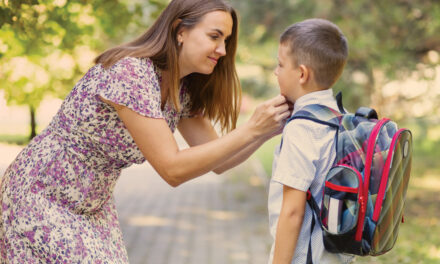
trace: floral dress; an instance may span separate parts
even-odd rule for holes
[[[149,58],[134,58],[126,57],[106,70],[99,64],[92,67],[67,96],[60,109],[50,124],[41,134],[34,138],[7,169],[3,178],[0,195],[0,263],[128,263],[127,253],[124,245],[112,192],[122,169],[134,163],[143,163],[145,159],[113,107],[101,101],[99,96],[120,105],[123,105],[146,117],[165,119],[173,132],[180,118],[189,116],[190,98],[184,86],[180,87],[180,100],[183,110],[178,113],[169,101],[161,110],[160,71]]]

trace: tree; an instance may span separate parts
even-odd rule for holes
[[[127,40],[146,28],[151,21],[149,13],[153,13],[161,7],[162,1],[152,1],[151,5],[144,7],[139,3],[131,1],[105,0],[86,1],[82,0],[2,0],[0,4],[0,77],[2,81],[0,88],[4,90],[8,104],[29,105],[31,120],[31,138],[36,135],[35,111],[44,97],[49,94],[62,98],[66,95],[73,85],[92,64],[93,59],[99,52],[112,45]]]
[[[425,70],[439,65],[438,54],[440,47],[440,2],[436,1],[414,0],[415,1],[401,0],[394,1],[362,0],[353,1],[341,0],[322,1],[316,0],[255,0],[253,1],[233,1],[241,15],[240,42],[242,47],[238,57],[240,62],[263,65],[263,69],[272,71],[275,66],[276,56],[276,48],[279,36],[283,29],[288,25],[306,18],[315,17],[325,18],[337,24],[347,37],[349,44],[349,60],[341,80],[337,85],[342,89],[353,105],[371,104],[381,112],[386,104],[391,102],[384,94],[383,88],[385,84],[393,80],[406,78],[415,71],[422,77],[427,77],[425,73],[433,73]],[[404,95],[393,96],[399,99],[392,102],[397,105],[407,101],[419,100],[419,97],[410,98]],[[393,114],[386,111],[385,114]]]

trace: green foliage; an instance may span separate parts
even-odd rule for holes
[[[3,0],[0,4],[0,77],[3,81],[0,88],[4,90],[8,104],[28,105],[36,109],[44,97],[49,94],[59,97],[63,99],[76,82],[93,63],[94,57],[105,49],[129,39],[143,31],[150,22],[147,18],[151,18],[148,12],[164,5],[163,1],[154,1],[145,9],[141,8],[141,4],[132,1],[106,0],[87,1],[81,0]]]
[[[250,96],[255,98],[268,97],[272,95],[275,96],[274,91],[275,90],[270,88],[264,80],[260,80],[255,78],[243,78],[241,81],[242,88],[243,92]]]
[[[253,1],[233,1],[241,16],[240,45],[247,47],[244,54],[239,49],[238,60],[242,63],[257,64],[262,66],[266,71],[272,71],[276,65],[276,47],[274,52],[268,52],[265,48],[269,42],[277,44],[280,33],[289,25],[307,18],[316,17],[327,19],[337,24],[345,34],[349,42],[349,60],[342,77],[336,85],[335,90],[343,90],[346,98],[347,106],[354,109],[361,105],[373,105],[380,113],[382,107],[390,101],[383,96],[383,85],[392,80],[405,78],[422,63],[432,67],[439,64],[439,60],[431,60],[427,55],[429,51],[440,52],[440,2],[419,0],[413,1],[401,0],[397,1],[359,0],[354,1],[340,0],[321,1],[317,0],[255,0]],[[420,100],[420,98],[411,98],[405,95],[399,95],[400,99],[395,104],[408,100]],[[268,82],[268,86],[274,86]]]
[[[122,32],[130,21],[131,14],[124,5],[115,0],[95,1],[91,4],[80,0],[76,1],[57,0],[57,1],[42,0],[38,1],[19,1],[3,2],[2,10],[9,15],[9,19],[5,19],[0,31],[1,40],[0,45],[1,65],[3,69],[0,73],[6,81],[0,88],[4,89],[8,103],[21,104],[27,104],[37,107],[44,96],[48,93],[63,97],[82,73],[86,67],[90,65],[95,54],[93,48],[101,48],[106,44],[104,41],[98,42],[91,37],[95,34],[113,38]],[[88,56],[84,60],[84,55]]]
[[[29,143],[29,137],[25,135],[6,135],[0,134],[0,142],[8,144],[17,145],[25,145]]]

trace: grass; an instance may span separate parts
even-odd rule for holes
[[[0,134],[0,142],[8,144],[19,145],[25,145],[29,143],[29,136],[27,135],[19,135],[21,134],[14,135],[4,134]]]

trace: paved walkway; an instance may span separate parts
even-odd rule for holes
[[[148,164],[133,166],[125,170],[116,186],[115,195],[121,225],[131,264],[180,264],[233,264],[244,263],[253,264],[266,263],[271,242],[268,232],[266,209],[266,193],[256,176],[252,175],[249,163],[225,175],[209,174],[184,184],[176,188],[169,187],[155,172]],[[21,148],[13,146],[0,145],[0,175],[11,161]],[[258,184],[253,187],[248,181]]]

